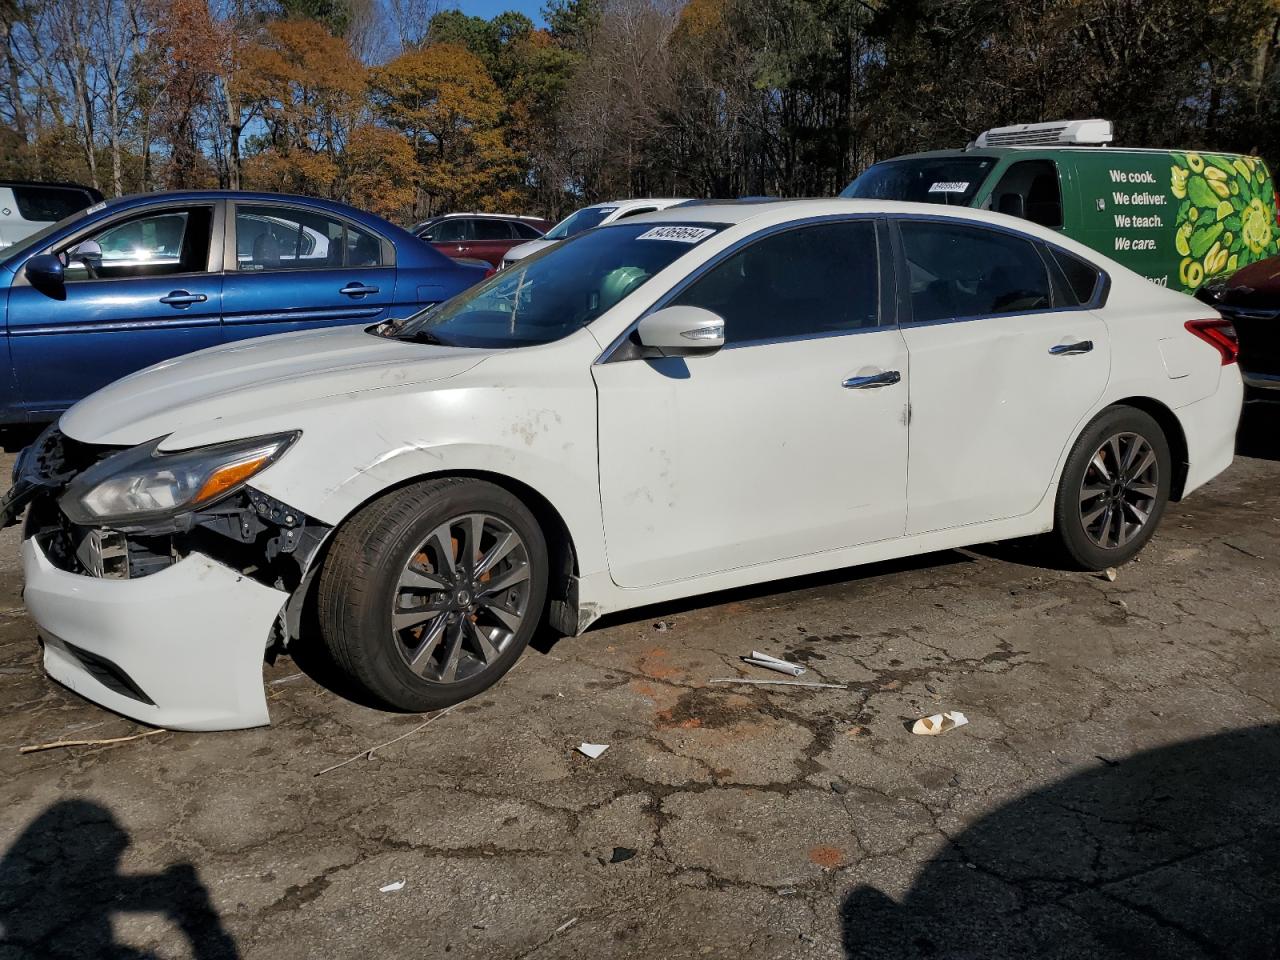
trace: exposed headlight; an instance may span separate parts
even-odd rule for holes
[[[169,515],[209,505],[231,493],[280,457],[301,434],[295,432],[167,453],[158,451],[160,440],[133,448],[105,459],[74,479],[61,501],[62,510],[74,522],[83,524],[113,521],[134,521]]]

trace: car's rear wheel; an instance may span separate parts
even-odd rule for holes
[[[1086,427],[1069,454],[1057,494],[1054,537],[1068,561],[1085,569],[1097,570],[1122,564],[1133,558],[1153,535],[1165,509],[1171,488],[1172,468],[1169,444],[1159,424],[1146,411],[1118,405],[1104,411]]]
[[[447,478],[413,484],[368,505],[339,531],[321,572],[317,600],[321,634],[336,663],[369,693],[391,707],[414,711],[438,709],[469,698],[497,681],[517,660],[540,621],[546,594],[548,561],[545,540],[533,515],[516,496],[493,484],[468,478]]]

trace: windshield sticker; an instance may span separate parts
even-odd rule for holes
[[[928,193],[963,193],[968,190],[970,183],[966,181],[957,181],[953,182],[935,182],[929,188]]]
[[[715,233],[716,229],[685,226],[661,226],[650,229],[638,236],[636,240],[664,240],[695,244],[705,239]]]

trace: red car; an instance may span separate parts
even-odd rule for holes
[[[497,268],[506,252],[518,245],[541,237],[553,224],[539,218],[500,214],[460,213],[440,216],[415,225],[410,232],[430,243],[438,250],[455,259],[464,258],[483,260]]]
[[[1242,268],[1226,279],[1205,285],[1196,295],[1199,299],[1215,308],[1232,323],[1239,346],[1239,364],[1246,387],[1246,399],[1280,401],[1280,256],[1275,256],[1254,263]]]

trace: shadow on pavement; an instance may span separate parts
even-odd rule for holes
[[[1280,460],[1280,403],[1256,402],[1245,404],[1237,434],[1236,453],[1241,456],[1272,460]]]
[[[163,914],[183,932],[194,960],[235,960],[239,955],[235,943],[223,927],[192,864],[179,863],[158,874],[121,874],[118,867],[131,838],[105,807],[83,800],[66,800],[50,806],[26,828],[0,860],[0,956],[16,958],[74,957],[89,960],[144,960],[155,955],[114,942],[112,914],[144,912]]]
[[[1280,805],[1275,801],[1280,773],[1280,726],[1265,726],[1177,744],[1119,761],[1100,759],[1098,767],[1016,800],[990,814],[959,835],[927,865],[900,904],[869,885],[850,891],[842,905],[843,942],[848,958],[988,958],[1207,957],[1270,958],[1280,956]]]

